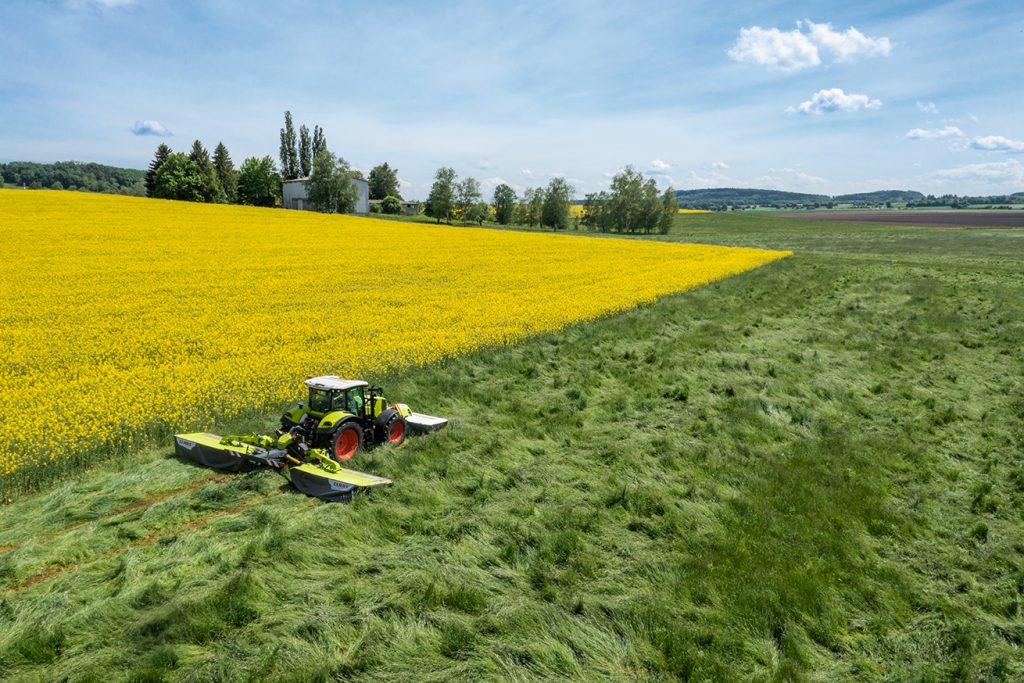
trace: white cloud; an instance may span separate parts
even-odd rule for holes
[[[131,129],[132,133],[137,136],[148,136],[169,137],[173,135],[165,126],[158,121],[153,120],[135,121]]]
[[[522,169],[521,172],[522,175],[527,178],[533,178],[534,176],[533,172],[529,169]]]
[[[972,113],[968,113],[968,117],[972,122],[977,123],[979,122],[979,118],[975,115]]]
[[[720,170],[729,168],[729,164],[723,161],[715,161],[710,164],[712,169]]]
[[[1024,142],[1011,139],[997,135],[991,135],[972,138],[969,145],[972,149],[987,151],[994,151],[1018,153],[1024,152]]]
[[[496,164],[489,160],[483,160],[476,162],[475,166],[479,169],[485,171],[492,170],[496,168]]]
[[[821,61],[817,47],[799,30],[783,32],[776,28],[766,29],[755,26],[750,28],[741,28],[739,37],[733,47],[728,50],[729,57],[738,62],[747,62],[788,71],[797,70],[819,65]]]
[[[665,162],[659,159],[656,159],[651,161],[650,165],[652,170],[661,171],[667,171],[672,169],[672,165]]]
[[[937,106],[934,102],[928,101],[930,102],[924,103],[918,101],[916,104],[918,110],[923,113],[933,115],[937,114],[939,111]]]
[[[930,129],[914,128],[907,132],[905,136],[908,139],[923,139],[936,140],[967,137],[966,135],[960,128],[953,126],[947,126],[942,128]]]
[[[1009,161],[975,164],[971,164],[955,168],[936,171],[933,176],[941,180],[970,181],[992,184],[1004,184],[1017,186],[1024,185],[1024,165],[1014,159]]]
[[[884,37],[876,39],[868,37],[856,29],[852,27],[841,33],[834,30],[830,24],[807,21],[810,39],[820,47],[832,53],[836,62],[849,62],[860,56],[888,56],[891,51],[891,44],[888,38]]]
[[[791,113],[796,112],[817,115],[839,111],[856,111],[862,109],[879,109],[882,104],[880,100],[871,98],[863,94],[845,93],[841,88],[832,88],[830,89],[823,89],[812,95],[811,99],[801,103],[795,107],[790,107],[786,110]]]
[[[727,52],[730,58],[738,62],[747,62],[787,71],[795,71],[820,65],[823,61],[822,54],[828,54],[833,62],[850,62],[861,56],[888,56],[892,48],[888,38],[870,38],[851,26],[844,32],[835,31],[829,23],[817,23],[809,21],[798,22],[795,29],[785,31],[775,28],[765,29],[758,26],[740,29],[740,34],[733,46]]]

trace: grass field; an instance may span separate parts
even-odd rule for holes
[[[106,463],[39,495],[23,496],[0,510],[0,675],[16,680],[378,680],[583,679],[1010,681],[1024,679],[1024,280],[1024,230],[917,228],[796,221],[753,214],[680,216],[667,239],[794,250],[791,258],[635,310],[386,378],[388,393],[453,421],[446,432],[367,455],[358,468],[392,477],[394,486],[346,506],[327,506],[288,489],[270,472],[222,478],[172,459],[169,444]],[[231,430],[273,426],[274,413],[210,427]]]

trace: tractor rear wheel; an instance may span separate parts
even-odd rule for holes
[[[388,422],[385,427],[384,434],[388,444],[395,446],[399,446],[404,442],[408,434],[408,424],[403,416],[396,414]]]
[[[332,443],[331,455],[336,461],[343,462],[350,460],[362,447],[363,443],[362,428],[356,423],[350,422],[344,424],[335,432]]]

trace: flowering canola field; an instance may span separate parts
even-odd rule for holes
[[[199,428],[248,410],[278,406],[297,396],[303,378],[321,373],[367,378],[403,366],[428,363],[486,345],[503,344],[647,302],[777,260],[790,252],[435,226],[301,212],[176,202],[58,191],[0,190],[0,238],[4,255],[0,289],[0,475],[96,450],[128,446],[149,428]]]

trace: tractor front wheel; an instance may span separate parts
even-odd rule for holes
[[[331,454],[334,459],[340,462],[344,462],[349,460],[362,448],[363,442],[362,430],[358,424],[354,423],[346,423],[341,426],[334,435]]]
[[[404,442],[408,434],[408,424],[403,416],[396,414],[388,422],[385,427],[384,433],[388,443],[394,446],[399,446]]]

